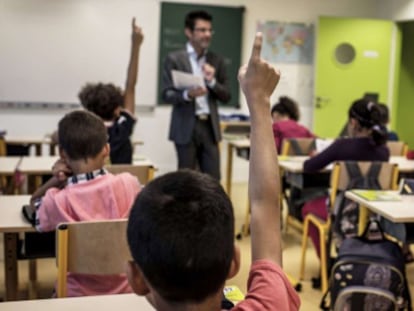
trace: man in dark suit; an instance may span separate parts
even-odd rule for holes
[[[163,84],[162,97],[164,101],[173,104],[169,137],[175,144],[178,160],[178,168],[198,169],[220,180],[220,158],[218,144],[221,138],[217,101],[226,102],[230,101],[230,95],[225,66],[223,58],[208,50],[213,33],[212,26],[212,16],[204,11],[194,11],[187,14],[185,22],[185,34],[188,39],[185,49],[170,53],[165,60],[163,72]],[[178,89],[174,87],[172,80],[172,69],[204,77],[205,85],[187,89]]]

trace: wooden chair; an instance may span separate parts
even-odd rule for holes
[[[328,285],[328,267],[327,258],[329,253],[329,249],[327,249],[327,240],[326,238],[331,227],[331,220],[329,216],[327,220],[323,220],[312,214],[308,214],[304,220],[302,239],[301,261],[299,279],[304,279],[305,261],[307,246],[309,225],[312,224],[318,229],[320,238],[321,282],[321,286],[322,292],[326,292]],[[346,161],[336,162],[331,173],[330,205],[329,208],[332,211],[338,192],[347,190],[348,185],[350,181],[346,168]],[[382,189],[384,190],[397,189],[398,168],[397,165],[387,162],[383,162],[381,165],[381,169],[378,180]],[[357,162],[363,175],[366,174],[372,162]]]
[[[58,225],[57,232],[57,266],[58,270],[57,289],[57,298],[66,297],[67,293],[67,272],[101,275],[120,274],[125,272],[125,264],[131,257],[126,238],[126,233],[127,219],[121,220],[111,220],[91,222],[85,222],[63,223]]]
[[[311,151],[315,150],[315,138],[288,138],[283,140],[282,147],[281,156],[304,156],[308,155]],[[303,224],[295,217],[287,213],[285,223],[285,230],[287,231],[290,226],[291,226],[301,231],[303,230]],[[288,201],[288,196],[285,189],[282,189],[283,195],[280,197],[283,201],[283,197],[287,203]],[[280,171],[281,177],[284,174],[282,170]],[[284,187],[282,184],[282,188]]]
[[[390,156],[406,156],[408,151],[408,145],[401,141],[388,141],[387,144],[388,149],[389,147],[390,152]]]
[[[315,138],[287,138],[285,139],[284,139],[282,144],[281,155],[286,156],[308,156],[311,151],[315,150]]]
[[[130,164],[115,164],[113,165],[109,165],[105,167],[107,170],[113,174],[117,174],[125,172],[128,172],[133,175],[136,176],[141,184],[144,185],[146,184],[154,178],[154,173],[155,169],[154,169],[153,165],[149,164],[138,165]]]

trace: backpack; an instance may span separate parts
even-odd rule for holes
[[[357,236],[358,230],[359,208],[359,204],[345,197],[345,191],[341,191],[337,196],[334,206],[334,212],[332,216],[332,230],[331,232],[333,241],[337,249],[338,249],[345,238],[353,237]],[[348,161],[344,163],[349,177],[349,182],[345,190],[356,189],[381,189],[378,179],[381,168],[381,162],[372,162],[365,176],[361,172],[358,162]]]
[[[362,236],[346,239],[342,243],[338,251],[338,256],[331,270],[329,289],[324,295],[320,306],[322,310],[371,310],[380,311],[403,310],[411,310],[411,299],[406,277],[404,256],[399,245],[385,238],[384,234],[377,220],[370,220]],[[330,296],[330,307],[327,303],[328,295]]]

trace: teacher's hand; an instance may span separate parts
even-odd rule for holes
[[[207,89],[204,87],[195,87],[197,88],[190,89],[188,92],[188,96],[192,99],[197,98],[195,97],[203,96],[207,94]]]
[[[205,80],[209,82],[213,80],[215,76],[215,68],[209,64],[207,63],[205,63],[202,68]]]

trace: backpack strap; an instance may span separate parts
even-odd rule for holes
[[[297,140],[295,139],[290,139],[289,141],[292,147],[295,154],[296,155],[304,155],[304,153]]]
[[[381,189],[381,187],[379,181],[379,176],[381,169],[382,166],[380,162],[373,162],[370,167],[364,179],[364,185],[366,188],[370,188]]]
[[[346,161],[345,164],[346,168],[349,178],[349,182],[347,186],[347,189],[349,189],[353,188],[355,181],[356,180],[362,178],[363,178],[363,176],[357,162]]]

